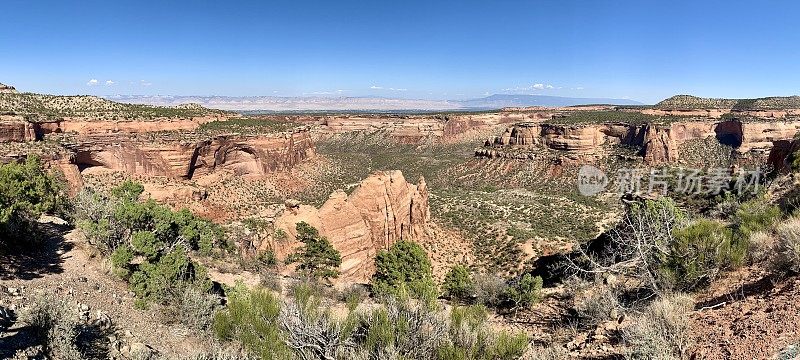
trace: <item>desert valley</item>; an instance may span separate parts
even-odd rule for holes
[[[334,112],[240,113],[192,104],[161,106],[120,103],[98,97],[36,94],[0,85],[0,288],[0,357],[20,359],[232,359],[237,358],[370,359],[763,358],[794,358],[799,340],[800,220],[797,215],[800,96],[718,100],[678,94],[652,105],[602,105],[508,107],[495,110],[454,110],[423,112]],[[659,186],[679,186],[684,170],[701,169],[696,191],[663,194],[661,189],[645,186],[658,174],[666,178]],[[601,188],[588,195],[583,190],[586,169],[602,174]],[[643,188],[623,184],[619,176],[633,169]]]
[[[774,360],[800,359],[800,82],[798,2],[575,0],[254,1],[120,0],[108,1],[2,0],[0,52],[0,359],[23,360]]]

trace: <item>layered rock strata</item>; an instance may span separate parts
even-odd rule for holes
[[[582,155],[603,153],[602,146],[606,144],[619,144],[641,148],[641,154],[647,163],[655,164],[676,161],[678,157],[678,146],[688,141],[713,137],[723,144],[731,146],[741,153],[752,151],[767,153],[776,141],[792,139],[800,130],[800,120],[776,121],[767,120],[751,121],[729,120],[715,121],[692,120],[661,124],[650,123],[642,124],[626,124],[620,123],[565,125],[542,123],[520,123],[508,128],[503,134],[485,141],[485,148],[476,150],[476,155],[484,157],[507,157],[500,154],[505,150],[512,150],[544,148]]]
[[[367,283],[375,271],[374,259],[379,251],[388,249],[392,244],[402,240],[414,241],[425,238],[429,230],[430,212],[428,205],[428,190],[424,179],[420,178],[416,185],[407,182],[400,171],[374,172],[362,181],[350,195],[341,190],[332,193],[327,201],[320,208],[288,202],[287,208],[275,221],[275,227],[282,230],[288,235],[286,239],[271,241],[262,245],[264,251],[268,249],[273,250],[279,260],[285,259],[296,248],[301,245],[296,239],[296,224],[303,221],[318,229],[342,255],[341,273],[340,280]]]
[[[148,142],[132,140],[118,136],[95,136],[83,138],[68,147],[74,151],[73,163],[81,169],[97,166],[112,170],[125,172],[130,174],[190,179],[222,169],[229,170],[238,175],[262,175],[292,167],[301,161],[314,155],[315,151],[308,128],[299,128],[289,132],[270,135],[248,136],[220,136],[195,142],[168,141],[164,142]]]

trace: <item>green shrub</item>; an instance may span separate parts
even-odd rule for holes
[[[182,292],[186,287],[193,286],[205,291],[210,290],[211,282],[207,277],[206,270],[200,265],[192,261],[188,256],[183,246],[177,246],[176,248],[162,255],[154,262],[146,261],[138,265],[130,277],[129,282],[132,290],[145,304],[150,301],[155,301],[166,303]]]
[[[160,256],[165,244],[157,239],[154,233],[149,231],[137,231],[131,235],[131,244],[134,250],[139,254],[145,256],[149,261],[155,260]]]
[[[515,308],[529,307],[542,299],[541,288],[542,290],[543,281],[541,277],[539,276],[534,277],[529,274],[524,274],[524,275],[512,283],[507,289],[503,297],[507,301]]]
[[[674,241],[670,244],[668,258],[662,268],[666,280],[678,289],[691,290],[716,278],[721,271],[738,267],[743,264],[749,244],[746,240],[739,237],[734,237],[732,231],[722,223],[713,220],[701,219],[675,232]]]
[[[130,274],[131,266],[131,262],[134,258],[134,253],[128,244],[124,244],[118,247],[117,247],[111,255],[111,261],[115,274],[123,279],[127,279]]]
[[[217,337],[224,340],[234,340],[242,343],[248,351],[262,359],[292,359],[292,350],[285,344],[278,320],[281,310],[281,301],[269,291],[262,289],[256,289],[248,290],[241,284],[229,293],[227,308],[216,313],[214,317],[212,328]]]
[[[744,237],[749,237],[752,233],[765,230],[772,226],[776,222],[780,219],[782,215],[779,207],[768,203],[759,197],[741,204],[739,208],[732,219],[739,233]]]
[[[131,201],[136,201],[139,197],[144,191],[144,187],[140,184],[129,180],[125,180],[124,182],[111,190],[112,195],[117,198],[124,200]]]
[[[69,207],[63,184],[52,175],[45,172],[38,157],[29,155],[23,164],[16,163],[0,164],[0,251],[5,247],[29,247],[42,238],[36,220],[42,213],[55,213],[63,216]]]
[[[523,333],[509,333],[504,331],[499,333],[490,351],[491,356],[485,359],[500,359],[505,360],[520,359],[523,355],[529,343],[527,336]]]
[[[454,265],[445,276],[443,285],[441,285],[446,296],[454,300],[466,300],[473,295],[474,287],[468,268],[462,265]]]
[[[296,224],[297,236],[297,240],[305,244],[298,251],[290,255],[287,259],[287,263],[297,263],[297,269],[305,276],[310,279],[317,280],[325,280],[338,277],[341,263],[341,256],[338,250],[335,249],[325,237],[320,236],[318,230],[305,222],[300,222]]]
[[[400,289],[408,290],[410,296],[419,297],[431,292],[435,287],[432,276],[431,264],[426,252],[420,245],[407,241],[396,242],[388,251],[380,251],[375,258],[376,271],[372,279],[372,292],[379,296],[396,296],[400,294]]]
[[[137,305],[144,308],[151,300],[163,303],[179,303],[190,286],[205,292],[211,288],[204,268],[190,259],[187,252],[196,251],[206,254],[210,253],[214,244],[222,242],[224,235],[219,226],[197,217],[185,209],[176,212],[151,200],[140,202],[136,201],[144,188],[139,184],[127,181],[112,190],[113,197],[107,198],[90,191],[80,195],[77,208],[79,223],[88,239],[94,239],[104,253],[110,253],[111,262],[117,275],[128,281],[132,290],[138,296]],[[133,264],[135,257],[145,258],[141,263]]]

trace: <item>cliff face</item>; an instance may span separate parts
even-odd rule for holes
[[[34,141],[37,137],[37,124],[31,123],[24,121],[0,121],[0,142],[17,142]]]
[[[646,163],[655,164],[677,161],[678,157],[678,146],[688,141],[713,137],[723,144],[731,146],[741,153],[751,151],[768,152],[776,141],[791,139],[800,129],[800,121],[768,121],[710,120],[708,121],[682,121],[664,125],[650,123],[642,124],[625,124],[621,123],[607,124],[560,125],[544,123],[524,123],[516,124],[506,130],[503,134],[485,142],[486,149],[476,150],[476,155],[484,157],[527,158],[531,156],[517,153],[508,156],[503,153],[503,149],[532,149],[543,146],[547,148],[573,154],[595,154],[602,153],[602,144],[614,143],[641,148],[641,153]]]
[[[292,167],[301,161],[314,155],[315,151],[308,128],[302,128],[291,132],[272,135],[250,136],[221,136],[193,143],[183,143],[176,141],[169,141],[162,143],[151,143],[129,140],[125,137],[113,136],[98,136],[83,138],[81,142],[72,146],[75,155],[72,162],[81,169],[96,166],[127,173],[188,179],[208,174],[219,169],[229,170],[238,175],[262,175]]]
[[[379,251],[387,249],[397,241],[406,240],[413,241],[427,237],[430,214],[428,203],[428,193],[425,181],[421,177],[417,185],[407,183],[401,171],[375,172],[361,182],[352,194],[348,195],[341,190],[334,192],[320,208],[304,205],[297,206],[290,204],[287,208],[275,221],[275,227],[283,230],[289,235],[287,240],[274,240],[261,246],[272,248],[279,260],[283,259],[301,244],[296,239],[296,223],[304,221],[317,228],[342,255],[341,275],[339,280],[367,283],[374,272],[374,258]]]
[[[176,119],[161,119],[146,121],[125,120],[115,121],[89,120],[81,118],[64,118],[63,120],[53,121],[43,127],[44,133],[58,132],[73,133],[90,136],[93,135],[115,133],[127,133],[132,134],[163,131],[192,131],[197,129],[201,125],[210,122],[224,119],[224,117],[216,116],[204,116],[202,117]]]

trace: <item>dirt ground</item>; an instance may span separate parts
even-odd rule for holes
[[[66,301],[68,305],[73,305],[87,323],[110,322],[110,326],[99,340],[99,347],[135,347],[148,347],[164,355],[177,356],[191,355],[204,350],[208,342],[204,337],[180,325],[164,325],[161,311],[155,306],[147,310],[134,309],[134,297],[125,284],[108,273],[109,267],[96,257],[92,259],[92,250],[75,231],[63,226],[49,224],[55,235],[29,255],[0,256],[0,306],[13,309],[17,315],[30,305],[35,297],[46,293]],[[12,319],[12,324],[7,332],[0,332],[0,358],[12,357],[16,351],[30,347],[30,340],[25,325]]]
[[[698,295],[692,321],[692,334],[697,345],[694,352],[694,359],[767,359],[771,358],[786,359],[797,359],[798,351],[791,346],[800,344],[800,278],[776,279],[771,278],[761,269],[749,267],[730,274],[703,293]]]

